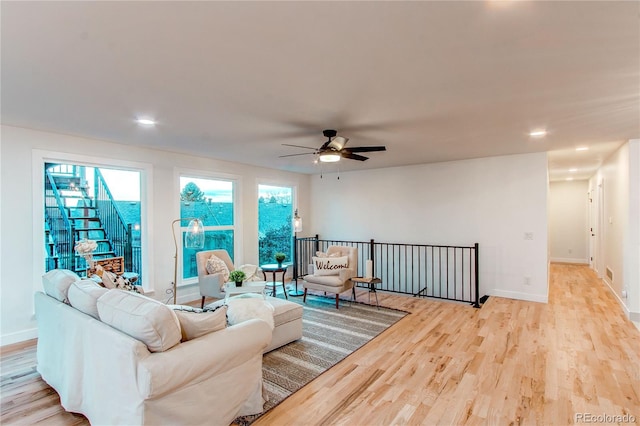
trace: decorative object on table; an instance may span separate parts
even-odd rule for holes
[[[202,249],[204,246],[204,227],[202,221],[197,218],[181,218],[173,221],[172,224],[172,233],[175,247],[174,264],[174,277],[172,290],[173,294],[173,304],[176,304],[177,300],[177,280],[178,258],[178,249],[177,240],[175,234],[175,224],[188,220],[190,221],[184,238],[184,248]]]
[[[278,253],[275,253],[274,257],[278,265],[278,267],[282,267],[282,264],[286,257],[286,255],[285,254],[281,252],[276,252]]]
[[[77,254],[84,258],[87,264],[87,269],[93,269],[93,253],[97,248],[97,242],[94,240],[90,240],[86,238],[77,242],[74,248]]]
[[[372,278],[373,276],[373,261],[371,260],[367,260],[366,263],[366,270],[364,278]]]
[[[235,270],[229,273],[229,280],[235,282],[236,286],[240,287],[241,286],[242,286],[243,281],[246,277],[246,275],[243,271],[239,270]]]

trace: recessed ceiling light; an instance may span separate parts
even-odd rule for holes
[[[567,171],[571,172],[576,172],[579,170],[576,168],[572,168]]]
[[[153,126],[157,123],[155,120],[148,118],[138,118],[136,121],[138,124],[146,126]]]
[[[589,147],[578,147],[577,146],[576,151],[584,151],[589,150]]]
[[[547,133],[546,130],[537,130],[529,133],[530,136],[533,137],[541,137],[546,136]]]
[[[575,180],[571,177],[565,179],[568,181],[572,181]]]

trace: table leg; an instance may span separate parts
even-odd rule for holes
[[[285,271],[282,272],[282,280],[283,292],[285,296],[285,299],[289,300],[288,299],[287,291],[285,285],[285,280],[286,268]]]
[[[375,296],[377,309],[379,309],[378,297],[377,296],[377,291],[374,283],[370,283],[369,298],[369,304],[370,302],[370,294],[373,293],[374,293]]]

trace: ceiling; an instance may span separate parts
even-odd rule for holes
[[[387,152],[369,154],[368,162],[345,160],[323,167],[323,171],[358,170],[522,153],[549,152],[551,180],[588,178],[606,157],[629,139],[640,138],[640,2],[536,2],[514,1],[422,2],[1,2],[1,81],[2,123],[147,147],[194,154],[302,173],[320,173],[312,155],[278,158],[282,155],[313,151],[281,146],[285,143],[318,148],[325,141],[322,129],[338,129],[338,135],[350,138],[347,146],[387,145]],[[140,127],[134,120],[143,115],[159,121],[155,127]],[[548,136],[534,139],[527,134],[544,127]],[[589,146],[590,151],[574,151],[578,146]]]

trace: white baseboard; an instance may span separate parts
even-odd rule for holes
[[[588,259],[572,258],[564,258],[552,257],[551,256],[550,261],[556,263],[562,263],[583,264],[589,264],[589,263]]]
[[[608,288],[611,293],[615,298],[618,302],[622,308],[625,314],[631,321],[640,322],[640,312],[636,312],[630,311],[628,307],[623,300],[616,292],[612,287],[612,283],[609,281],[608,277],[605,276],[602,280]]]
[[[0,346],[4,347],[5,346],[37,338],[37,328],[30,329],[17,332],[5,334],[0,336]]]
[[[491,293],[492,296],[502,297],[507,298],[527,301],[543,303],[548,303],[548,295],[541,295],[526,293],[494,289]]]

